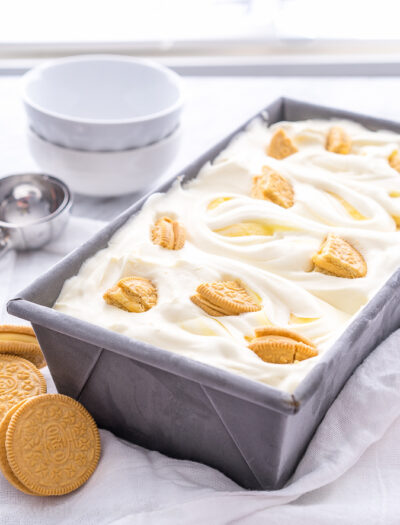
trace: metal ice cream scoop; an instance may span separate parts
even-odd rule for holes
[[[10,176],[0,179],[0,258],[8,249],[27,250],[40,248],[58,235],[68,222],[72,200],[68,187],[61,181],[52,176],[36,173],[24,173]]]

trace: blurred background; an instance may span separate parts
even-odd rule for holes
[[[183,77],[185,92],[185,105],[181,123],[182,135],[180,148],[176,160],[165,174],[166,179],[178,172],[204,151],[278,97],[285,96],[397,120],[400,116],[400,33],[398,19],[399,0],[163,0],[10,0],[1,2],[0,33],[0,175],[43,168],[27,146],[27,126],[21,99],[21,77],[26,71],[49,58],[90,53],[110,53],[152,58],[170,67]],[[108,220],[133,201],[131,194],[117,198],[105,197],[100,201],[83,196],[76,196],[74,214]]]
[[[320,0],[59,0],[13,0],[2,4],[0,22],[0,70],[4,73],[21,72],[43,58],[89,52],[111,52],[155,57],[181,73],[188,75],[346,75],[400,75],[400,34],[397,12],[399,0],[336,0],[332,2]]]

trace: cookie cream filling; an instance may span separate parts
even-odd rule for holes
[[[130,219],[110,240],[109,245],[84,263],[77,275],[66,281],[54,308],[78,318],[216,367],[223,368],[289,392],[293,391],[312,367],[318,362],[319,356],[290,364],[266,363],[247,347],[256,328],[270,324],[291,329],[313,340],[321,356],[345,329],[349,322],[370,299],[400,264],[400,237],[396,227],[400,222],[400,175],[387,161],[394,151],[400,149],[400,136],[386,131],[372,132],[353,122],[318,120],[277,123],[268,128],[261,120],[255,120],[246,131],[237,136],[213,163],[206,164],[196,178],[183,186],[178,180],[166,194],[152,194],[139,213]],[[209,315],[190,300],[200,283],[238,279],[262,307],[259,311],[216,317]],[[348,241],[364,258],[368,269],[366,277],[352,279],[316,272],[310,259],[330,232]],[[103,293],[122,278],[135,274],[148,279],[157,287],[157,305],[142,313],[129,312],[105,303]],[[291,183],[294,191],[294,205],[287,209],[270,201],[251,198],[252,178],[262,172],[263,165],[273,169]],[[186,227],[187,239],[181,250],[166,249],[152,242],[151,227],[163,215],[179,221]],[[283,127],[299,151],[281,160],[269,157],[265,151],[273,133]],[[351,153],[344,155],[325,150],[326,135],[333,125],[341,126],[352,139]]]

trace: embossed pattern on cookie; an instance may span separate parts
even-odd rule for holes
[[[340,237],[330,233],[322,244],[318,252],[313,255],[312,260],[317,270],[333,276],[345,278],[363,278],[367,273],[367,265],[362,255],[349,243]]]
[[[15,413],[26,400],[24,400],[19,403],[8,410],[8,411],[1,421],[0,424],[0,469],[6,479],[16,488],[21,491],[30,495],[35,495],[35,493],[31,491],[23,485],[15,475],[10,466],[8,462],[6,449],[5,445],[6,435],[8,428],[9,423],[12,417]]]
[[[251,193],[252,198],[268,200],[284,208],[289,208],[293,206],[294,202],[294,191],[290,182],[285,178],[267,166],[263,166],[262,171],[262,175],[257,175],[253,177],[253,183]]]
[[[153,283],[148,279],[136,276],[130,276],[122,279],[114,286],[105,292],[103,298],[106,302],[108,304],[130,312],[139,313],[145,312],[157,304],[157,290]]]
[[[17,479],[29,490],[38,495],[48,496],[66,494],[76,489],[86,482],[96,468],[100,455],[100,439],[97,427],[92,417],[82,405],[73,399],[60,394],[50,394],[36,397],[28,400],[20,406],[11,419],[7,430],[5,444],[8,462]]]
[[[267,153],[269,156],[279,160],[283,159],[297,152],[298,150],[291,139],[284,130],[283,128],[279,128],[273,135],[269,144],[267,148]]]
[[[40,371],[29,361],[20,357],[12,355],[0,354],[0,421],[10,408],[24,399],[46,393],[46,382]]]
[[[398,151],[399,150],[394,150],[388,158],[389,165],[398,172],[400,173],[400,155]]]
[[[280,327],[272,326],[266,326],[255,330],[255,337],[248,346],[251,350],[257,354],[263,361],[278,364],[290,364],[296,361],[300,361],[319,355],[315,345],[311,340],[292,330]]]
[[[334,126],[330,128],[326,140],[325,150],[339,154],[349,154],[351,149],[352,143],[351,139],[342,127],[338,126]]]
[[[171,250],[179,250],[183,248],[186,240],[186,231],[184,227],[180,222],[165,216],[157,220],[151,231],[152,242],[159,245],[164,248]]]
[[[46,362],[37,339],[33,330],[30,326],[4,325],[0,325],[0,353],[15,355],[19,356],[30,361],[39,368],[45,367]]]
[[[191,296],[192,302],[204,310],[208,314],[213,316],[234,315],[238,315],[242,313],[258,311],[262,308],[255,301],[241,284],[236,281],[219,281],[210,283],[202,283],[196,288],[197,294]]]

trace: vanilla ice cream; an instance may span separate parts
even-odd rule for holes
[[[255,120],[246,131],[237,136],[213,163],[206,164],[196,178],[183,186],[178,180],[167,193],[151,195],[139,213],[131,218],[111,239],[108,246],[85,262],[77,275],[66,281],[54,308],[64,313],[210,365],[231,371],[289,392],[294,390],[307,373],[344,330],[349,322],[370,299],[400,264],[400,236],[396,225],[400,223],[400,174],[389,165],[388,158],[400,145],[400,136],[386,131],[372,132],[355,123],[344,121],[315,120],[277,123],[270,127],[260,120]],[[320,356],[286,365],[265,362],[246,346],[255,328],[269,324],[289,328],[311,339],[318,348]],[[210,317],[190,300],[200,283],[239,279],[259,301],[262,310],[233,316]],[[349,242],[365,259],[368,270],[364,278],[347,279],[314,271],[311,259],[329,233],[334,233]],[[129,274],[149,278],[157,288],[158,300],[154,307],[144,313],[131,313],[105,303],[103,293]],[[294,191],[294,205],[286,209],[270,201],[251,198],[252,177],[261,173],[263,166],[268,166],[290,181]],[[180,221],[187,229],[187,241],[181,250],[169,250],[152,243],[150,232],[153,225],[163,215]],[[267,155],[266,147],[277,128],[284,128],[299,151],[281,161]],[[325,150],[326,136],[332,125],[341,126],[352,139],[351,152],[345,156]]]

